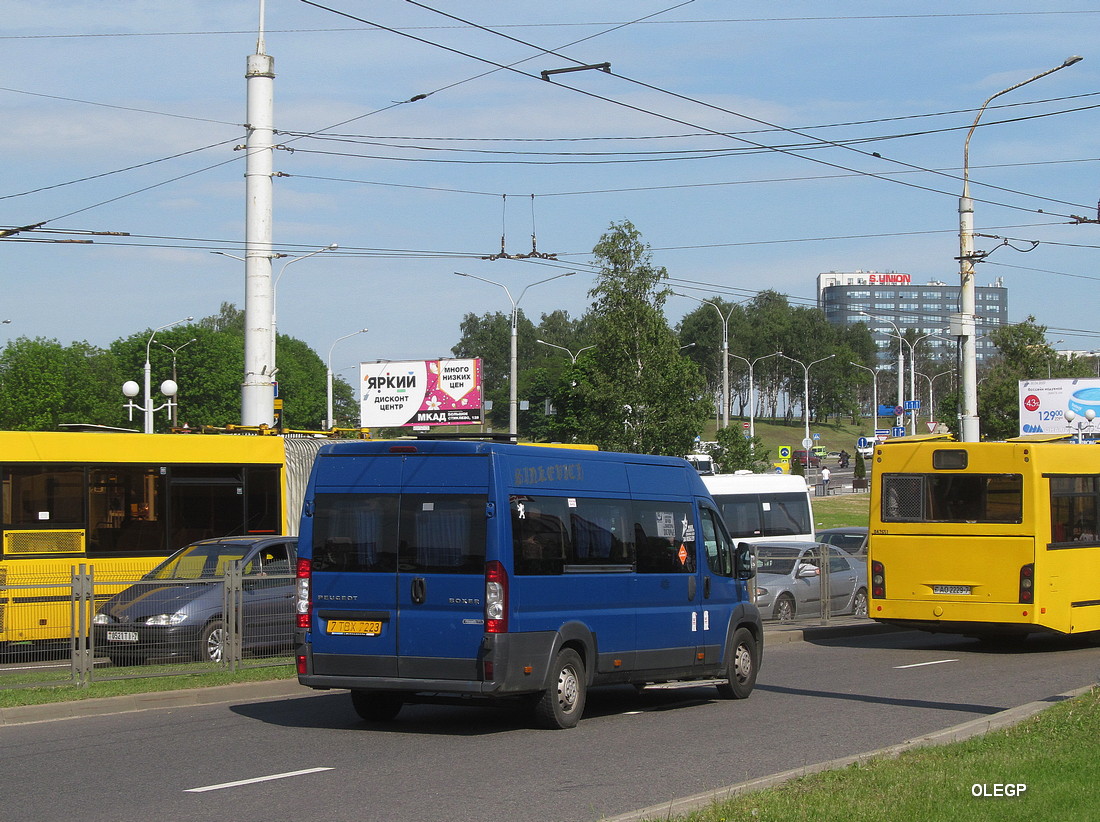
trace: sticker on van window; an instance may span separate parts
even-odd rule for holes
[[[577,508],[577,502],[576,498],[567,498],[567,507],[572,508]]]
[[[658,537],[674,540],[676,537],[675,521],[673,512],[667,512],[659,511],[655,513],[656,521],[656,532]]]
[[[434,511],[434,502],[423,502],[422,505],[422,511]]]
[[[694,528],[694,524],[690,522],[686,513],[681,523],[683,534],[682,539],[686,542],[695,541]]]

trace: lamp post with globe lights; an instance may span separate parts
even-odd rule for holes
[[[144,378],[143,405],[136,404],[133,400],[140,390],[138,384],[134,381],[127,381],[123,386],[123,392],[129,399],[125,406],[129,411],[131,421],[134,410],[141,410],[144,415],[144,432],[148,434],[153,433],[153,412],[165,408],[170,408],[174,406],[174,398],[179,388],[173,380],[165,380],[160,387],[161,393],[169,398],[167,402],[154,408],[152,400],[150,350],[156,334],[160,331],[185,322],[193,321],[193,316],[188,316],[182,320],[167,324],[153,330],[147,343],[144,367]]]

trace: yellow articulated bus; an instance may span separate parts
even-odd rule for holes
[[[265,534],[296,534],[305,486],[317,450],[324,440],[308,437],[213,434],[154,434],[83,432],[0,432],[0,650],[14,643],[69,639],[72,620],[68,585],[74,567],[92,566],[97,583],[134,581],[173,551],[197,539],[230,535]],[[96,585],[96,599],[108,597],[123,585]]]
[[[1074,443],[1057,435],[1026,435],[1003,442],[960,443],[943,436],[905,437],[883,442],[874,449],[868,557],[871,582],[870,616],[878,621],[931,631],[958,633],[986,638],[1037,633],[1073,634],[1100,630],[1100,540],[1096,534],[1100,505],[1100,446]]]

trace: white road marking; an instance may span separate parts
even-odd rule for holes
[[[958,659],[946,659],[934,661],[898,666],[893,666],[897,669],[904,669],[949,663],[958,662]]]
[[[318,767],[307,769],[236,781],[189,789],[185,789],[185,792],[205,792],[246,785],[292,777],[335,769],[331,767]]]

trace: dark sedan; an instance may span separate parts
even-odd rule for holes
[[[296,538],[284,536],[232,537],[196,542],[178,551],[139,580],[104,603],[93,618],[94,646],[98,653],[104,653],[116,664],[132,664],[155,658],[181,658],[217,662],[223,661],[227,636],[226,592],[225,577],[231,563],[239,563],[241,578],[239,601],[241,650],[288,649],[292,640],[294,613]]]

